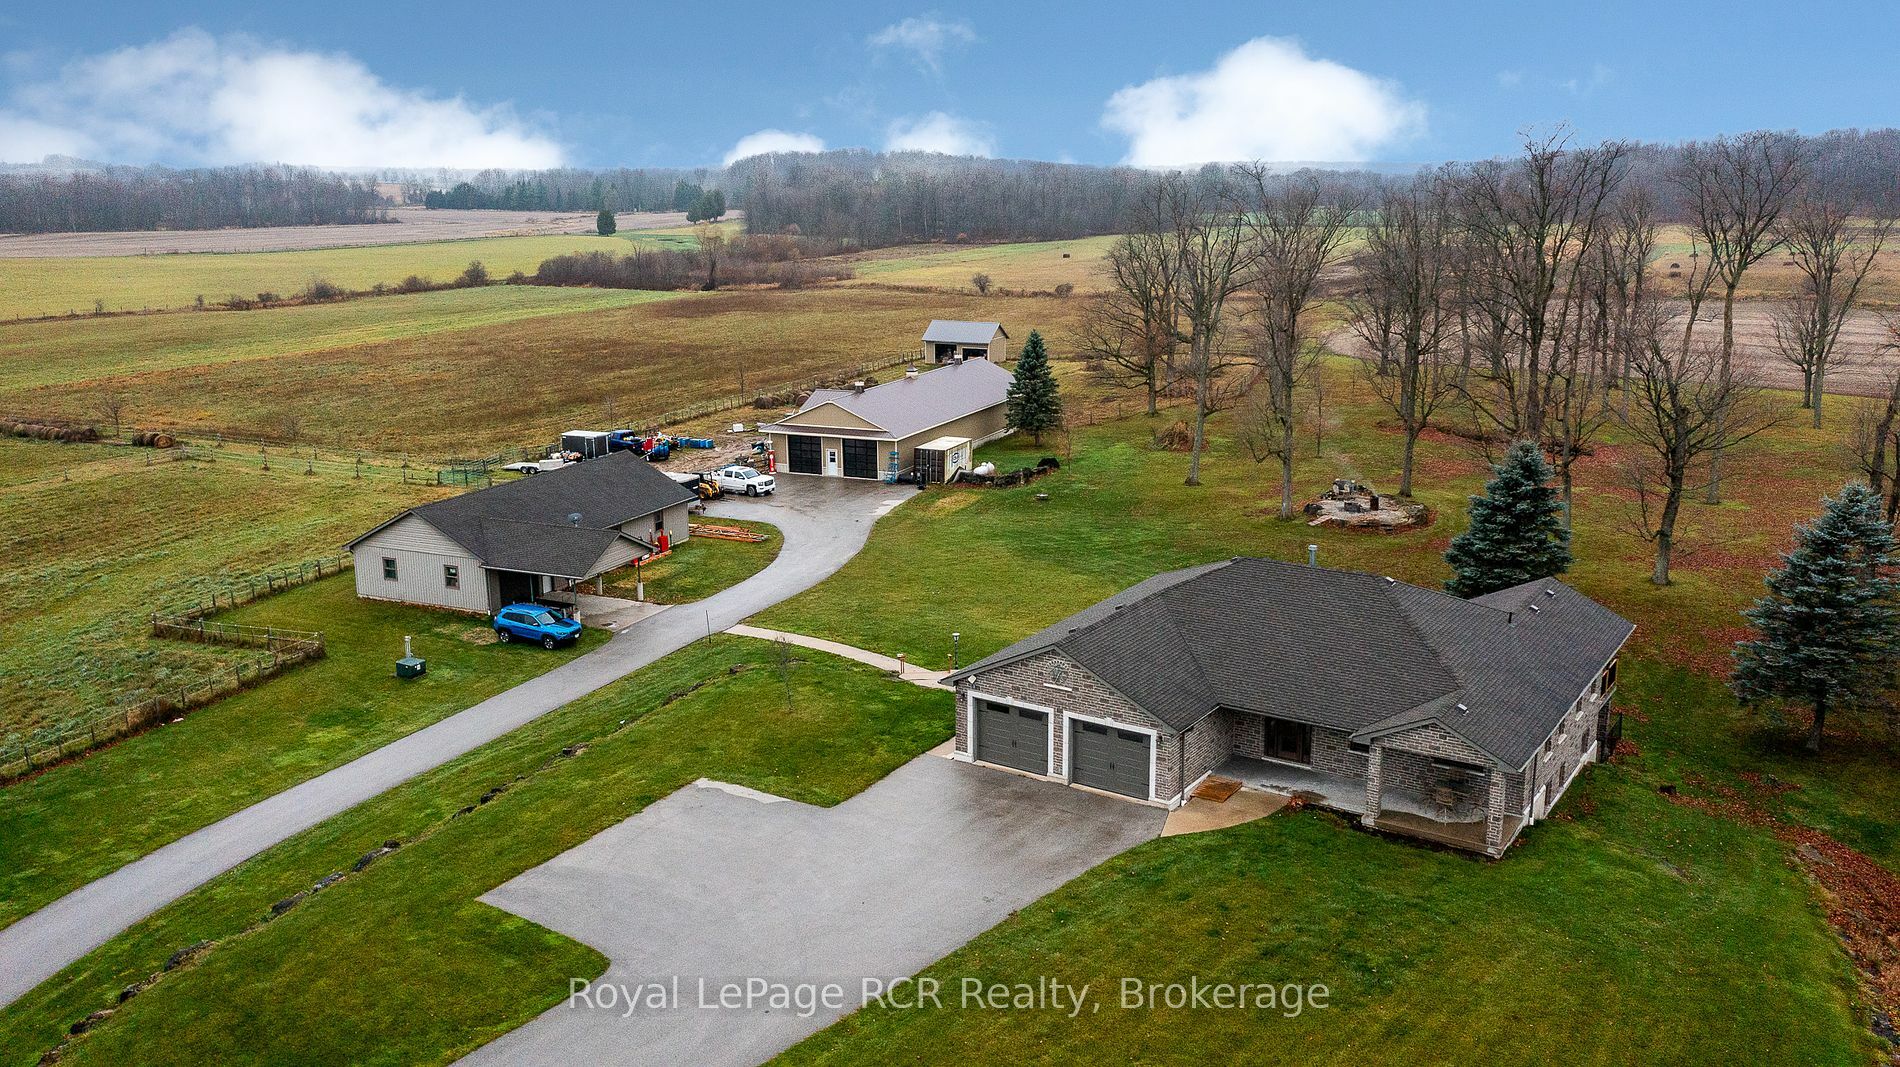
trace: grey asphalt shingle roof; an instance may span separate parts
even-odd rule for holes
[[[1005,403],[1014,374],[987,360],[969,360],[908,377],[904,377],[857,392],[847,389],[822,389],[814,391],[800,410],[799,415],[830,402],[881,429],[893,439],[900,440],[963,417]],[[797,432],[797,427],[763,426],[766,431]]]
[[[1004,332],[998,322],[979,322],[956,320],[931,320],[922,338],[923,342],[965,344],[989,344],[998,332]]]
[[[403,513],[422,519],[465,548],[489,568],[581,578],[611,543],[624,536],[615,527],[695,498],[693,493],[631,452],[622,452],[419,506]],[[374,529],[351,542],[351,546],[373,533]],[[579,521],[570,523],[569,516],[578,513]]]
[[[1559,582],[1548,579],[1469,601],[1374,575],[1255,559],[1238,559],[1156,576],[960,671],[959,678],[1054,646],[1173,729],[1184,729],[1218,707],[1270,714],[1365,735],[1420,722],[1437,722],[1509,767],[1526,762],[1633,630],[1632,624]]]

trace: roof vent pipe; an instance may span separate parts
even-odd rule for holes
[[[1317,566],[1317,560],[1318,544],[1307,544],[1309,566]]]
[[[579,527],[581,522],[582,516],[581,512],[574,512],[568,514],[567,518],[571,526]]]
[[[905,375],[907,379],[914,379],[918,377],[919,373],[919,368],[912,366],[906,369]]]
[[[856,380],[851,383],[851,387],[854,393],[863,393],[866,388],[866,383],[862,380]]]

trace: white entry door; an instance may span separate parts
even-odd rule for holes
[[[835,448],[826,448],[825,453],[825,464],[824,473],[828,476],[839,476],[840,472],[839,465],[839,450]]]

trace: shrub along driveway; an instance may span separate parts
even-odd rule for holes
[[[914,973],[1096,864],[1158,834],[1166,814],[1156,809],[925,754],[835,809],[820,808],[701,780],[480,898],[597,948],[614,962],[594,986],[598,999],[574,998],[473,1054],[467,1063],[756,1064],[859,1007],[867,978],[887,983]],[[812,992],[834,983],[842,998],[806,1009],[770,1004],[771,987],[745,1007],[707,1007],[722,986],[761,979]],[[669,1003],[627,1014],[625,991],[658,982]]]
[[[772,521],[785,535],[785,547],[773,564],[746,581],[695,605],[668,609],[622,631],[604,647],[185,836],[57,900],[0,931],[0,1007],[8,1003],[145,916],[254,854],[423,772],[440,765],[812,585],[837,570],[862,546],[873,521],[901,496],[898,489],[801,478],[779,499],[721,501],[715,512]]]

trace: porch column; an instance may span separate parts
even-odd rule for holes
[[[1365,810],[1362,816],[1362,823],[1368,827],[1376,827],[1378,814],[1382,803],[1382,769],[1384,746],[1380,741],[1374,741],[1370,746],[1368,757],[1365,796]]]
[[[1505,817],[1505,779],[1499,768],[1491,767],[1488,771],[1488,778],[1486,802],[1486,822],[1485,845],[1487,853],[1493,856],[1501,855],[1503,840],[1503,824]]]

